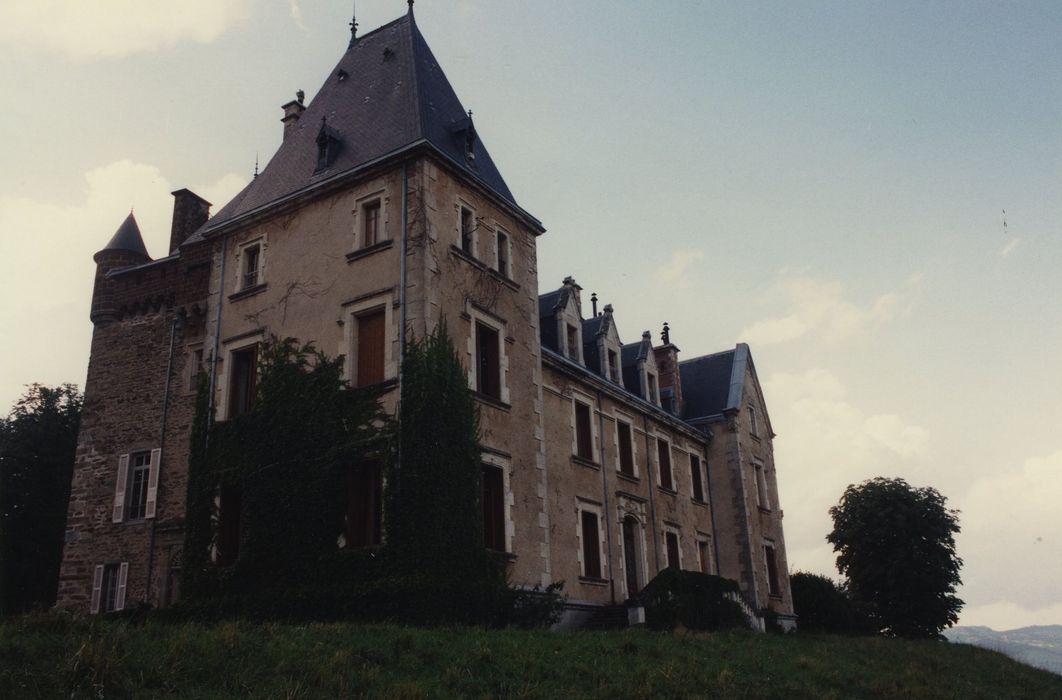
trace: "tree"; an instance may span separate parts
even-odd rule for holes
[[[55,603],[72,473],[75,456],[82,403],[82,397],[75,385],[65,384],[53,388],[33,383],[5,419],[0,419],[0,613],[9,614],[25,611],[37,606],[48,607]]]
[[[903,480],[878,477],[846,489],[838,505],[829,509],[835,526],[827,538],[837,553],[838,570],[847,577],[847,587],[853,600],[864,605],[876,629],[884,635],[919,638],[937,638],[943,629],[955,623],[963,603],[954,595],[963,561],[956,555],[954,535],[959,532],[958,511],[947,509],[945,497],[931,487],[915,488]]]
[[[794,610],[799,620],[799,629],[803,632],[819,632],[841,634],[864,634],[870,632],[868,621],[862,611],[851,599],[846,587],[838,585],[828,577],[805,572],[797,572],[790,576],[790,586],[793,600]]]

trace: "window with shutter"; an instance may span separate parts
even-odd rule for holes
[[[505,531],[505,501],[504,474],[501,468],[489,465],[482,465],[482,498],[484,541],[487,548],[496,551],[502,552],[507,551]]]
[[[113,501],[112,516],[112,522],[118,523],[123,521],[125,513],[126,501],[126,489],[130,459],[130,455],[124,454],[119,457],[118,464],[118,469],[116,477],[116,487]]]
[[[593,461],[592,414],[590,406],[580,401],[574,400],[576,443],[576,455],[583,460]]]
[[[460,246],[463,252],[471,256],[475,254],[474,247],[474,237],[475,221],[474,212],[470,209],[466,207],[461,207],[460,212]]]
[[[636,476],[635,471],[633,453],[633,446],[631,426],[625,422],[617,421],[617,435],[619,458],[619,470],[622,474],[633,477]]]
[[[770,510],[771,506],[769,498],[767,485],[764,466],[760,464],[754,464],[757,489],[757,503],[758,507],[764,510]]]
[[[104,565],[96,565],[94,572],[90,604],[90,614],[96,614],[99,612],[101,605],[102,590],[105,567]]]
[[[706,501],[703,485],[703,478],[701,468],[701,462],[698,455],[690,454],[690,467],[693,499],[702,502]]]
[[[497,264],[496,268],[499,273],[506,277],[510,277],[509,252],[509,238],[505,233],[499,230],[496,237],[496,254]]]
[[[365,247],[371,246],[380,241],[380,224],[381,202],[377,199],[363,205],[362,212],[363,217],[362,236],[362,246]]]
[[[498,331],[482,323],[476,321],[477,374],[477,392],[500,401],[501,397],[500,365],[499,358],[500,354],[499,345],[500,339]]]
[[[154,448],[150,454],[150,468],[147,492],[145,502],[145,512],[144,517],[148,519],[155,517],[157,508],[157,497],[159,484],[161,460],[161,448]]]
[[[128,562],[97,565],[94,574],[92,598],[90,605],[90,613],[95,614],[101,612],[108,613],[124,609],[128,571]]]
[[[578,362],[580,358],[579,349],[578,330],[574,325],[566,324],[567,348],[567,356],[574,361]]]
[[[583,510],[581,514],[581,526],[584,576],[588,578],[601,579],[602,575],[598,518],[597,514],[591,511]]]
[[[711,574],[710,542],[706,539],[702,539],[697,542],[700,572],[707,574]]]
[[[678,533],[671,531],[666,531],[665,537],[667,556],[667,567],[677,569],[681,568],[679,540]]]
[[[229,388],[229,407],[228,417],[232,418],[249,412],[252,406],[255,394],[257,374],[257,344],[231,352],[231,376]]]
[[[132,453],[129,457],[129,469],[127,501],[128,499],[127,520],[139,520],[145,517],[148,494],[148,486],[151,473],[151,452],[145,452]]]
[[[661,487],[668,490],[674,490],[674,483],[671,465],[670,444],[665,440],[657,439],[658,451],[659,479]]]
[[[352,548],[376,546],[382,543],[382,469],[379,461],[374,460],[353,466],[350,471],[349,482],[349,496],[344,536],[346,546]]]
[[[773,545],[769,543],[764,546],[768,584],[769,595],[773,596],[777,596],[781,595],[779,583],[775,549]]]
[[[356,316],[357,330],[357,349],[356,386],[366,386],[384,381],[385,377],[385,354],[386,332],[385,322],[386,316],[384,307]]]

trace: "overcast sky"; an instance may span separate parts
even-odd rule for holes
[[[541,291],[553,289],[568,273],[615,308],[622,339],[628,343],[667,320],[684,358],[750,343],[772,420],[790,567],[835,576],[827,512],[848,484],[882,474],[937,488],[961,511],[962,623],[1004,628],[1062,622],[1062,218],[1062,5],[1055,3],[868,3],[548,2],[422,0],[415,5],[419,25],[516,197],[549,230],[539,241]],[[151,255],[166,254],[173,190],[187,186],[221,207],[273,153],[281,139],[280,108],[301,87],[311,99],[347,46],[350,1],[184,0],[166,4],[127,0],[6,0],[0,7],[0,126],[5,148],[0,180],[0,406],[10,406],[29,382],[84,384],[91,330],[88,313],[94,266],[91,260],[134,206]],[[406,12],[404,0],[359,0],[362,34]]]

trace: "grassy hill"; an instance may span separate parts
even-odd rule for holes
[[[1062,677],[1024,666],[993,652],[963,644],[793,635],[785,638],[744,632],[671,634],[634,630],[612,633],[561,633],[467,629],[417,629],[383,625],[330,624],[298,625],[227,623],[212,626],[73,619],[55,614],[20,618],[0,624],[0,698],[310,698],[387,697],[649,698],[698,696],[851,698],[860,697],[949,698],[1062,697]]]

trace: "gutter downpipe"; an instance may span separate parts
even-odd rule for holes
[[[216,371],[218,360],[218,353],[220,345],[220,330],[222,307],[223,303],[228,234],[221,238],[221,256],[218,289],[218,298],[215,322],[215,333],[211,357],[210,387],[208,401],[208,425],[212,425],[214,421],[214,416],[216,389]],[[209,441],[209,430],[203,438]]]
[[[604,449],[604,419],[602,409],[602,394],[599,388],[596,392],[597,396],[597,403],[599,430],[599,457],[602,479],[602,486],[603,504],[606,534],[606,544],[608,556],[610,595],[611,604],[615,605],[616,601],[615,590],[615,583],[611,521],[612,514],[610,509]]]
[[[156,476],[156,516],[152,518],[149,543],[149,556],[144,597],[144,602],[149,603],[153,573],[157,522],[158,494],[161,481],[162,460],[165,453],[165,441],[172,377],[176,327],[180,321],[175,316],[171,321],[169,348],[166,379],[163,400],[163,409],[161,422],[159,443],[160,455]]]
[[[712,483],[711,470],[712,472],[711,463],[707,458],[710,453],[710,449],[706,449],[705,454],[706,458],[705,469],[708,491],[708,501],[712,536],[713,552],[715,559],[715,575],[720,575],[719,540],[716,527],[716,513],[713,500],[715,491]],[[703,429],[706,439],[706,447],[709,446],[714,439],[714,435],[709,426],[705,425]]]
[[[399,294],[400,316],[399,342],[400,346],[397,374],[398,386],[398,395],[396,403],[396,419],[398,427],[398,439],[395,446],[395,465],[397,469],[401,469],[402,457],[401,451],[402,437],[402,416],[401,393],[403,385],[403,369],[406,345],[407,305],[407,262],[406,258],[408,231],[408,161],[404,161],[402,166],[401,227],[400,262],[400,287]]]
[[[748,491],[746,487],[745,472],[743,465],[741,443],[738,432],[734,431],[735,450],[737,459],[738,479],[741,489],[742,510],[745,522],[746,550],[746,558],[748,567],[749,579],[754,606],[753,611],[759,616],[759,609],[758,588],[756,579],[755,562],[753,554],[753,547],[756,546],[752,539],[753,534],[748,504]],[[728,418],[736,420],[736,415]]]
[[[653,545],[654,563],[657,574],[660,570],[659,543],[657,535],[657,523],[655,511],[655,501],[654,497],[655,485],[655,481],[652,469],[651,452],[648,421],[647,415],[643,413],[643,428],[645,440],[646,452],[646,471],[650,510],[650,522]],[[649,578],[647,573],[647,584]]]

